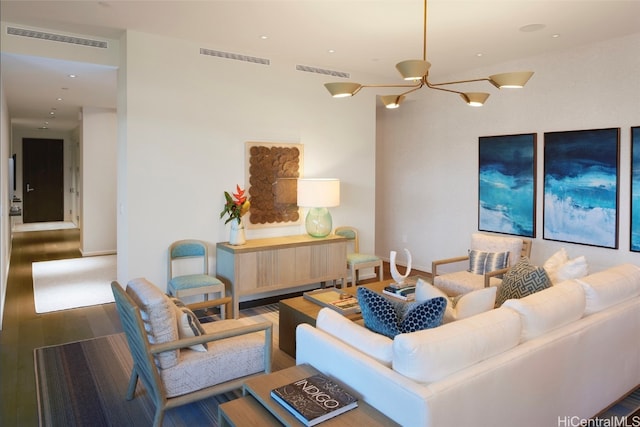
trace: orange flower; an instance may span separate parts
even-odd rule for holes
[[[221,220],[226,215],[230,216],[226,219],[225,224],[235,219],[239,224],[241,221],[241,217],[249,211],[250,207],[250,202],[245,195],[245,191],[237,185],[236,188],[236,193],[232,193],[234,197],[228,192],[224,192],[226,202],[220,216]]]

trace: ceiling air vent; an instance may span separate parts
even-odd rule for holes
[[[260,64],[265,65],[270,65],[270,60],[262,58],[232,53],[202,48],[200,50],[200,54],[205,55],[218,57],[228,59],[241,61]]]
[[[296,65],[296,70],[300,71],[316,73],[330,76],[339,77],[349,78],[350,74],[346,72],[337,71],[325,69],[320,68],[316,67],[301,65]]]
[[[94,40],[89,39],[44,32],[40,31],[11,27],[7,27],[7,34],[11,35],[34,38],[39,39],[60,42],[99,48],[108,48],[108,43],[104,41]]]

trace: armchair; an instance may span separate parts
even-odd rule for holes
[[[522,256],[529,257],[531,252],[531,240],[517,237],[497,236],[475,233],[471,237],[470,251],[468,255],[432,261],[432,270],[433,284],[442,290],[450,296],[455,296],[491,286],[498,286],[502,281],[501,277],[508,269],[517,263]],[[471,255],[477,255],[479,251],[494,254],[498,254],[508,252],[506,267],[484,266],[470,265],[478,259],[471,260]],[[438,267],[449,264],[460,263],[467,260],[466,270],[442,273],[438,273]]]
[[[351,280],[353,285],[357,287],[358,279],[358,270],[365,268],[374,268],[374,273],[377,266],[378,270],[378,275],[379,281],[383,281],[383,263],[382,259],[375,255],[369,254],[363,254],[359,252],[359,242],[358,231],[356,228],[349,226],[342,226],[335,229],[334,234],[344,237],[348,240],[353,243],[353,251],[347,254],[347,266],[351,273]],[[343,287],[348,286],[348,283],[343,285]]]
[[[190,338],[179,338],[178,315],[182,310],[157,287],[143,278],[130,281],[125,291],[116,280],[111,285],[117,308],[133,360],[133,367],[126,397],[127,401],[133,399],[139,378],[155,405],[154,427],[161,427],[166,410],[235,389],[240,388],[247,378],[271,372],[272,336],[272,324],[268,322],[246,325],[237,320],[223,320],[202,325],[200,335],[196,330]],[[193,350],[197,346],[201,346],[201,350]]]
[[[226,319],[231,313],[232,298],[226,295],[225,284],[216,277],[209,275],[208,262],[208,250],[206,242],[194,239],[186,239],[173,242],[170,246],[168,252],[168,282],[167,289],[168,293],[178,298],[182,298],[197,295],[204,295],[204,301],[190,305],[193,310],[219,306],[221,318]],[[187,273],[185,269],[188,260],[195,260],[200,267]],[[217,298],[209,301],[209,294],[217,294]]]

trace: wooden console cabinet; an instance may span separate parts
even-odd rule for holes
[[[286,293],[292,288],[303,285],[338,280],[346,283],[347,268],[346,263],[347,239],[332,235],[325,238],[315,238],[308,235],[294,235],[281,237],[247,240],[246,244],[239,246],[231,245],[227,242],[218,242],[216,248],[216,275],[231,287],[233,299],[233,317],[238,318],[240,299],[247,300],[258,298],[260,294],[273,293]]]

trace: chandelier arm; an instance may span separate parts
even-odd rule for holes
[[[414,88],[408,92],[411,92],[420,88],[424,85],[421,81],[416,84],[380,84],[362,85],[361,88],[369,87],[378,88]]]
[[[440,85],[435,85],[431,84],[426,78],[424,80],[427,87],[431,88],[431,89],[443,91],[447,92],[454,93],[461,95],[464,95],[464,93],[462,92],[450,89],[444,89],[446,88],[437,87]]]
[[[473,79],[456,81],[439,83],[428,83],[428,87],[436,89],[439,86],[458,84],[476,82],[484,81],[488,81],[490,82],[492,81],[488,78],[480,78],[476,79]]]
[[[403,96],[416,91],[420,89],[424,86],[424,83],[422,82],[420,82],[420,84],[407,91],[400,94],[397,96]]]

